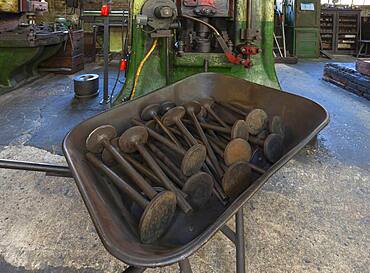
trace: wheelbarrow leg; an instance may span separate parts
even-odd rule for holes
[[[246,273],[245,266],[245,251],[244,230],[244,226],[243,207],[236,213],[236,237],[233,233],[229,228],[225,225],[221,230],[229,239],[235,243],[236,247],[236,273]],[[179,265],[180,269],[180,273],[192,273],[191,265],[188,259],[185,259],[181,261],[180,260]],[[122,273],[143,273],[147,268],[140,268],[131,266]]]
[[[236,213],[235,217],[236,225],[236,232],[232,231],[227,225],[225,225],[221,228],[221,232],[232,242],[235,244],[236,248],[236,272],[239,273],[244,273],[246,272],[245,265],[245,250],[244,231],[244,227],[243,208],[242,208]]]
[[[190,263],[188,259],[187,258],[179,262],[180,272],[181,273],[192,273],[192,271]]]
[[[244,273],[246,272],[245,267],[245,251],[244,230],[244,223],[243,212],[243,208],[242,208],[237,212],[236,217],[236,272],[239,273]]]
[[[122,272],[125,273],[143,273],[146,269],[147,268],[139,267],[130,266],[124,271]]]
[[[232,230],[226,225],[225,225],[221,228],[221,232],[235,245],[236,245],[236,233]]]

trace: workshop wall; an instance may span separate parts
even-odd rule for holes
[[[18,0],[0,0],[0,11],[7,12],[17,12],[19,4],[18,5]]]
[[[370,7],[369,5],[367,6],[363,6],[361,7],[362,11],[361,16],[370,16]]]
[[[77,24],[79,19],[79,10],[80,9],[67,7],[66,2],[65,0],[47,0],[49,7],[49,12],[38,18],[37,22],[54,22],[56,18],[61,17],[68,19]]]

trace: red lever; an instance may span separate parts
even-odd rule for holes
[[[127,65],[127,60],[125,59],[121,59],[120,66],[119,67],[120,71],[126,71]]]
[[[101,12],[101,16],[107,17],[108,15],[109,17],[110,7],[108,4],[104,4],[103,6],[102,4]]]

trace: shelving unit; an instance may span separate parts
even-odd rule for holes
[[[328,9],[322,9],[321,13],[320,24],[321,49],[329,52],[335,54],[355,54],[358,49],[360,37],[361,21],[361,10],[357,10],[340,8],[332,8]]]
[[[334,47],[333,48],[334,42],[334,14],[329,14],[323,13],[321,14],[320,23],[320,29],[321,45],[323,50],[333,51]]]

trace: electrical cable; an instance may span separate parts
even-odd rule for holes
[[[153,42],[152,46],[143,59],[140,63],[140,64],[135,75],[134,83],[132,91],[130,95],[129,100],[132,100],[135,96],[139,78],[141,74],[143,68],[146,62],[149,58],[156,48],[158,44],[158,39],[156,38]]]
[[[127,55],[126,48],[125,49],[124,46],[126,47],[127,39],[128,34],[124,35],[124,13],[122,15],[122,26],[121,30],[122,34],[121,38],[122,46],[121,53],[121,57],[122,59],[128,57],[124,55]],[[124,82],[120,81],[121,70],[120,67],[120,63],[119,63],[117,75],[114,85],[110,93],[110,101],[112,104],[114,93],[118,83],[124,84],[122,83]]]
[[[118,71],[117,76],[115,80],[115,82],[110,94],[110,99],[111,103],[112,101],[116,87],[117,87],[118,82],[120,82],[119,80],[121,72],[120,68],[118,66]]]

